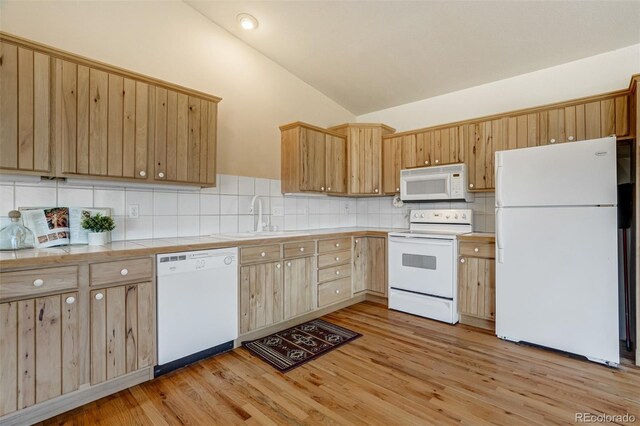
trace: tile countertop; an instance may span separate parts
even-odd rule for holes
[[[477,232],[474,232],[466,234],[458,235],[458,241],[467,241],[474,242],[472,241],[481,242],[495,242],[495,233]]]
[[[144,256],[182,251],[200,250],[263,244],[275,244],[284,242],[351,236],[385,236],[390,232],[406,229],[359,227],[344,227],[346,228],[316,229],[282,233],[277,236],[258,237],[231,239],[222,235],[137,240],[125,241],[119,241],[103,246],[73,245],[41,249],[30,249],[15,251],[0,251],[0,270],[27,267],[52,266],[59,264],[86,261],[98,261],[121,257]]]

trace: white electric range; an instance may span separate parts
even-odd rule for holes
[[[389,280],[388,299],[389,308],[453,324],[458,323],[457,300],[457,261],[458,252],[457,235],[473,232],[473,212],[469,209],[458,209],[454,210],[412,210],[410,216],[410,229],[405,232],[394,232],[389,234],[388,261]]]

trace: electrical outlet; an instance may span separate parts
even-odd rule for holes
[[[350,212],[349,203],[347,202],[343,202],[343,208],[342,210],[344,215],[348,215]]]
[[[137,204],[129,204],[128,207],[128,217],[131,218],[138,218],[139,216],[139,205]]]
[[[281,207],[273,207],[272,212],[272,216],[277,217],[283,217],[283,208]]]

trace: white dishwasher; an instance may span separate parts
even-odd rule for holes
[[[157,301],[158,365],[154,369],[157,376],[218,353],[233,349],[233,342],[238,336],[238,248],[233,248],[173,253],[157,255]]]

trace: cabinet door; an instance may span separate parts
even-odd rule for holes
[[[50,158],[51,149],[49,123],[50,119],[50,56],[5,42],[0,42],[0,103],[0,168],[10,170],[38,171],[47,173],[51,171]]]
[[[432,154],[432,141],[434,132],[429,131],[416,134],[416,167],[423,167],[433,165]]]
[[[401,136],[401,169],[405,169],[417,167],[421,165],[417,162],[417,142],[416,135],[412,134],[408,135]]]
[[[316,285],[314,276],[315,264],[315,257],[307,257],[298,259],[285,261],[284,284],[284,318],[287,319],[303,314],[310,311],[314,308],[315,302],[314,298]]]
[[[153,284],[149,282],[137,284],[113,287],[91,291],[90,321],[91,349],[91,384],[97,384],[115,378],[142,368],[152,366],[154,362],[154,342],[155,330],[154,325]]]
[[[461,147],[464,143],[465,126],[435,130],[432,133],[430,151],[430,165],[436,165],[449,164],[464,161],[463,151],[465,150]]]
[[[0,304],[0,357],[2,364],[0,371],[0,416],[18,410],[79,389],[79,357],[80,359],[78,292],[72,292],[63,294]]]
[[[324,192],[326,188],[325,186],[326,178],[325,179],[326,167],[325,134],[315,130],[304,128],[300,128],[300,151],[301,171],[300,175],[301,179],[300,186],[300,191]]]
[[[241,270],[240,309],[241,313],[240,324],[240,334],[281,322],[284,318],[284,310],[283,306],[284,300],[282,262],[271,262],[262,264],[243,266]]]
[[[367,290],[384,295],[387,293],[386,271],[386,242],[384,238],[376,237],[360,237],[354,239],[353,254],[353,292],[356,293]]]
[[[461,257],[459,260],[459,273],[458,277],[459,293],[459,313],[489,320],[495,320],[495,261],[492,259],[488,259],[469,257]]]
[[[331,135],[325,135],[325,149],[326,155],[325,159],[326,171],[325,175],[326,181],[326,193],[346,194],[347,190],[347,168],[346,139],[344,138]]]
[[[469,125],[467,139],[468,139],[467,150],[468,178],[469,190],[490,190],[495,188],[495,162],[494,157],[496,151],[503,149],[504,141],[508,139],[508,122],[504,119],[495,119],[497,120],[487,121]],[[534,114],[536,118],[535,122],[537,123],[537,114]]]
[[[349,184],[350,192],[354,194],[361,194],[374,195],[381,194],[382,182],[382,133],[380,128],[364,128],[350,127],[348,139],[349,141]]]
[[[402,137],[396,137],[394,138],[388,138],[383,140],[383,190],[385,194],[399,194],[400,190],[400,171],[402,167]]]

